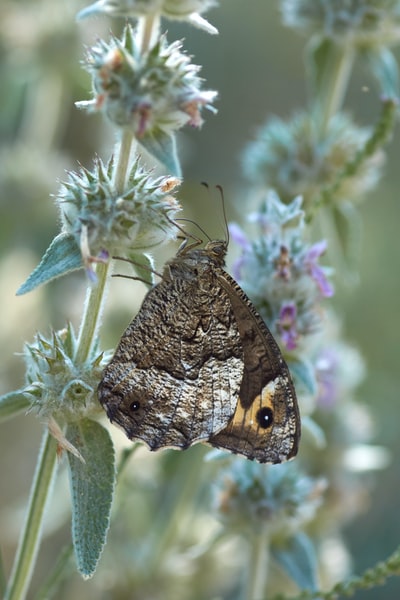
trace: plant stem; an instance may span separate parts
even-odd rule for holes
[[[57,463],[56,457],[57,443],[46,428],[32,485],[26,520],[20,539],[12,571],[4,600],[23,600],[26,596],[37,554],[41,537],[42,526],[46,505],[52,489],[52,483],[56,471]]]
[[[118,161],[115,169],[114,178],[114,187],[116,194],[121,194],[125,187],[126,176],[129,164],[129,160],[132,147],[132,143],[134,138],[132,130],[125,129],[122,134],[118,156]]]
[[[1,551],[0,552],[0,597],[4,597],[4,595],[6,587],[6,581],[4,565],[3,558]]]
[[[114,177],[114,187],[117,194],[121,194],[124,190],[130,155],[132,150],[132,146],[134,139],[133,133],[128,127],[123,130],[118,156],[118,163],[115,170]],[[145,17],[139,18],[137,28],[137,37],[141,50],[142,54],[150,50],[153,40],[159,32],[160,22],[160,14],[154,14]]]
[[[152,14],[138,20],[138,38],[140,41],[141,52],[143,53],[148,51],[150,48],[153,40],[157,35],[159,31],[160,27],[160,14]]]
[[[320,86],[320,92],[318,97],[319,125],[319,129],[321,137],[325,136],[330,120],[340,109],[346,92],[354,61],[355,56],[353,47],[350,45],[338,46],[331,51],[329,65],[326,65],[326,75],[323,82]]]
[[[244,596],[244,600],[262,600],[265,596],[265,592],[269,566],[269,530],[266,523],[262,523],[259,531],[255,533],[252,541],[252,550],[250,554],[249,566],[247,574],[247,585]]]
[[[114,187],[117,194],[121,194],[124,190],[130,155],[132,150],[132,146],[134,139],[133,132],[127,128],[123,130],[118,156],[118,162],[115,170],[114,179]],[[137,34],[142,53],[149,50],[152,41],[159,29],[160,19],[159,15],[150,15],[150,16],[138,19],[138,23]]]
[[[320,194],[306,216],[306,222],[310,223],[318,210],[325,205],[329,205],[343,181],[355,175],[360,168],[364,165],[366,160],[379,150],[388,140],[395,126],[397,113],[397,102],[392,99],[388,99],[382,102],[382,111],[380,117],[373,130],[370,136],[366,141],[363,147],[357,152],[352,160],[348,161],[337,174],[333,182],[321,190]]]
[[[71,570],[72,573],[73,563],[72,559],[73,555],[73,545],[71,543],[63,549],[54,568],[50,573],[47,579],[36,595],[34,600],[48,600],[56,596],[60,582],[64,580]]]
[[[190,504],[190,500],[198,493],[199,486],[198,481],[198,475],[203,459],[202,452],[192,453],[192,456],[182,455],[176,465],[173,478],[164,495],[162,505],[162,509],[158,511],[153,523],[152,532],[148,535],[146,543],[143,547],[139,568],[148,575],[149,581],[154,577],[154,573],[162,573],[162,566],[165,562],[165,558],[174,540],[178,538],[180,533],[184,528],[184,522],[187,517],[186,507]]]
[[[84,363],[87,359],[91,350],[96,336],[102,313],[102,309],[105,298],[105,292],[108,279],[108,274],[111,268],[111,260],[107,263],[97,263],[96,268],[97,284],[88,288],[84,311],[79,332],[77,349],[75,357],[75,363],[79,365]]]

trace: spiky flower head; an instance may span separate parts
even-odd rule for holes
[[[214,91],[201,91],[202,80],[198,76],[199,67],[191,64],[189,56],[181,52],[181,43],[177,41],[168,46],[165,35],[161,36],[155,45],[147,52],[143,52],[137,43],[132,29],[128,24],[125,28],[122,40],[113,37],[109,44],[101,41],[89,51],[85,66],[93,78],[94,100],[87,102],[80,102],[77,106],[94,111],[100,111],[115,125],[121,128],[128,128],[143,144],[147,138],[158,137],[160,132],[170,135],[187,123],[196,127],[202,124],[201,110],[203,106],[212,110],[211,104],[217,95]]]
[[[24,393],[30,397],[33,410],[47,422],[51,417],[56,421],[63,424],[99,414],[101,410],[97,399],[97,387],[102,370],[110,358],[94,349],[90,354],[85,363],[76,364],[75,357],[77,341],[71,325],[59,332],[53,332],[51,337],[47,338],[38,333],[33,344],[25,344],[24,355],[27,367],[26,372],[27,384]]]
[[[284,205],[273,191],[266,196],[260,211],[250,215],[249,219],[257,225],[262,234],[249,240],[237,225],[229,226],[232,237],[242,248],[242,253],[233,266],[234,275],[268,324],[274,335],[281,339],[282,346],[289,350],[294,350],[302,338],[317,331],[320,323],[320,299],[333,295],[333,289],[328,278],[328,269],[319,265],[319,260],[326,248],[324,240],[310,246],[304,240],[304,223],[300,197],[295,198],[290,204]]]
[[[322,138],[317,126],[311,115],[307,113],[300,113],[288,122],[275,118],[269,121],[259,131],[256,140],[248,145],[244,155],[244,170],[251,181],[259,183],[262,187],[274,189],[282,201],[289,202],[298,195],[303,196],[303,205],[305,209],[318,197],[322,190],[335,182],[343,169],[363,148],[369,136],[369,129],[356,126],[348,116],[339,113],[330,120],[326,133]],[[343,178],[335,190],[335,203],[344,200],[355,200],[372,189],[379,179],[383,158],[383,151],[379,151],[364,161],[356,172]]]
[[[281,540],[297,531],[307,522],[312,519],[322,499],[322,494],[325,487],[322,480],[315,480],[300,473],[299,469],[288,463],[277,467],[233,458],[229,460],[228,466],[220,471],[213,487],[214,495],[214,504],[219,518],[224,524],[241,533],[253,534],[259,531],[262,523],[268,523],[271,536]]]
[[[383,45],[390,45],[400,43],[400,0],[283,0],[282,5],[283,22],[287,25],[294,28],[300,29],[308,34],[317,33],[327,38],[332,39],[341,44],[348,43],[362,48]]]
[[[78,19],[84,18],[95,15],[104,14],[117,17],[147,17],[157,15],[161,15],[173,20],[184,20],[212,34],[217,33],[217,30],[199,15],[204,12],[216,4],[215,0],[99,0],[78,13]]]
[[[114,253],[126,255],[129,251],[146,250],[176,237],[177,230],[172,221],[181,207],[171,192],[179,183],[178,179],[168,177],[152,178],[149,173],[141,168],[137,159],[132,167],[124,190],[121,194],[117,193],[112,179],[113,165],[111,160],[106,168],[100,159],[96,159],[93,172],[82,167],[78,173],[74,172],[69,173],[69,180],[63,183],[56,200],[60,209],[64,232],[72,234],[81,250],[85,265],[92,258],[106,257]]]

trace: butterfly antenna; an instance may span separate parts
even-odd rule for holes
[[[188,232],[179,225],[177,221],[183,221],[192,223],[196,225],[197,224],[188,219],[182,218],[178,218],[174,220],[173,220],[168,217],[167,216],[168,221],[180,231],[183,235],[183,239],[186,240],[190,238],[191,239],[195,242],[195,245],[199,245],[202,241],[202,240],[192,234]],[[182,239],[181,236],[178,236],[178,239]]]
[[[193,225],[198,228],[205,237],[210,241],[212,241],[210,237],[207,233],[199,224],[194,221],[190,219],[184,218],[178,218],[177,221],[181,221],[192,224]],[[186,235],[188,235],[193,239],[198,241],[198,242],[202,241],[192,235],[188,234]]]
[[[141,268],[142,269],[152,274],[157,276],[162,279],[162,274],[161,274],[151,267],[147,265],[138,263],[133,260],[126,257],[118,256],[111,256],[115,260],[120,260]],[[138,277],[122,274],[112,274],[112,277],[118,277],[132,279],[141,281],[145,283],[149,283],[144,278]]]

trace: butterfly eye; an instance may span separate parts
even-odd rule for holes
[[[216,258],[219,258],[225,256],[226,252],[226,243],[222,241],[216,241],[213,246],[212,249],[213,253]]]
[[[132,412],[137,412],[140,408],[140,402],[136,401],[133,401],[130,405],[129,407]]]
[[[257,421],[260,427],[264,429],[268,429],[272,425],[273,421],[273,411],[268,407],[264,407],[258,410],[256,417]]]

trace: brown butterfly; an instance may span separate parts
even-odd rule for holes
[[[110,420],[123,428],[130,439],[144,441],[151,450],[167,447],[184,449],[199,441],[263,462],[278,463],[296,456],[300,434],[300,421],[295,392],[289,371],[276,342],[260,316],[241,288],[223,269],[227,248],[227,241],[209,241],[204,248],[182,246],[175,257],[166,263],[161,281],[148,292],[138,313],[123,335],[113,358],[104,371],[99,388],[99,398]]]

